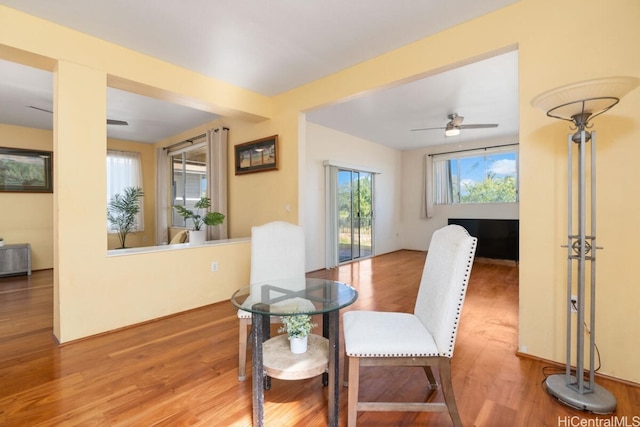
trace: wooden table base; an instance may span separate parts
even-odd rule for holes
[[[301,354],[295,354],[291,352],[287,334],[282,334],[268,340],[263,345],[263,366],[265,374],[271,377],[286,380],[295,380],[311,378],[327,372],[329,356],[329,340],[323,337],[313,334],[308,335],[308,348],[306,352]]]

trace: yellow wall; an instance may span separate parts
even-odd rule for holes
[[[13,207],[13,209],[0,209],[0,236],[4,237],[6,244],[29,242],[32,249],[32,270],[53,269],[53,193],[11,193],[1,192],[0,197],[0,206]],[[145,232],[130,234],[127,238],[127,246],[135,247],[155,245],[155,159],[152,145],[112,139],[106,143],[109,148],[140,153],[143,167],[143,186],[146,190],[143,202],[145,210]],[[53,131],[0,124],[0,146],[5,147],[53,151]],[[108,247],[112,249],[118,246],[117,234],[108,234]]]
[[[4,238],[5,244],[26,243],[31,244],[32,260],[32,270],[46,269],[53,268],[53,194],[49,193],[18,193],[0,192],[0,236]],[[52,135],[50,131],[0,124],[0,147],[18,148],[49,151],[53,151]]]
[[[221,118],[156,143],[155,147],[164,147],[203,133],[208,129],[219,127],[226,127],[230,129],[228,136],[228,204],[229,214],[226,219],[230,238],[250,237],[252,226],[275,220],[281,220],[298,223],[297,202],[297,181],[290,178],[297,173],[297,169],[293,170],[292,159],[297,160],[297,135],[286,135],[282,127],[278,127],[273,119],[257,123],[253,123],[245,120],[229,118]],[[279,135],[279,147],[280,165],[279,170],[240,175],[235,175],[235,159],[234,146],[275,134]]]
[[[0,53],[9,59],[31,60],[51,58],[58,61],[57,144],[59,168],[76,164],[95,188],[104,185],[104,85],[107,81],[136,90],[196,104],[232,119],[251,123],[231,130],[232,145],[277,133],[281,139],[281,171],[229,178],[232,229],[246,235],[249,226],[274,217],[296,221],[299,208],[299,157],[304,151],[304,139],[299,136],[299,111],[439,71],[476,59],[518,47],[520,66],[520,160],[521,176],[520,351],[561,362],[564,356],[564,250],[559,246],[565,241],[565,135],[569,131],[566,124],[554,122],[528,104],[536,94],[557,86],[589,78],[613,75],[640,75],[640,56],[635,55],[635,41],[640,39],[640,2],[625,0],[605,2],[593,0],[523,0],[513,5],[270,99],[226,84],[5,8],[1,6]],[[86,186],[62,174],[57,183],[57,207],[56,262],[56,334],[62,342],[229,297],[232,289],[247,281],[248,243],[190,249],[180,253],[106,257],[103,227],[103,203],[91,195],[89,202],[98,206],[89,210],[81,222],[90,235],[77,230],[78,220],[67,207],[78,203]],[[623,198],[619,189],[638,180],[637,156],[640,133],[640,90],[636,90],[605,116],[595,120],[600,141],[598,240],[606,249],[599,254],[598,344],[602,358],[602,372],[640,383],[640,342],[630,333],[640,325],[640,317],[634,303],[640,298],[640,272],[632,267],[635,261],[634,241],[640,202],[632,195]],[[207,271],[211,260],[223,260],[222,274]],[[80,138],[91,145],[79,153]],[[72,115],[82,113],[81,123]],[[72,106],[83,105],[82,112]]]

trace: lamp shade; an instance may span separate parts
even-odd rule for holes
[[[617,76],[583,81],[559,87],[545,92],[535,97],[531,102],[532,106],[545,112],[551,117],[572,121],[572,117],[578,114],[589,113],[593,117],[606,111],[615,105],[621,98],[634,89],[640,84],[640,78],[626,76]]]

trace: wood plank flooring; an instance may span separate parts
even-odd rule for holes
[[[52,339],[52,271],[37,271],[31,276],[0,278],[0,426],[251,426],[251,381],[237,382],[237,347],[238,325],[235,308],[228,301],[111,333],[60,346]],[[543,389],[543,362],[517,356],[518,288],[517,266],[477,261],[474,265],[461,321],[453,362],[453,385],[464,426],[570,426],[580,422],[603,422],[613,416],[596,416],[573,410],[554,401]],[[329,270],[310,273],[310,277],[323,277],[350,283],[359,290],[360,298],[350,309],[364,309],[412,311],[425,257],[424,252],[400,251]],[[327,391],[319,378],[291,381],[272,380],[272,389],[265,393],[265,421],[267,426],[326,426]],[[382,395],[420,400],[426,395],[424,373],[410,368],[391,370],[362,368],[361,392],[369,397]],[[380,413],[359,413],[359,426],[451,426],[448,414]],[[598,383],[613,393],[618,400],[617,419],[640,425],[640,388],[601,378]],[[340,425],[346,425],[346,389],[342,388],[340,396]]]

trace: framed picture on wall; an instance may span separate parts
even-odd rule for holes
[[[278,168],[278,135],[268,137],[241,144],[235,145],[235,175],[279,169]]]
[[[53,167],[52,158],[53,154],[49,151],[41,151],[25,149],[11,148],[0,147],[0,191],[5,192],[34,192],[49,193],[53,192],[52,171]]]

